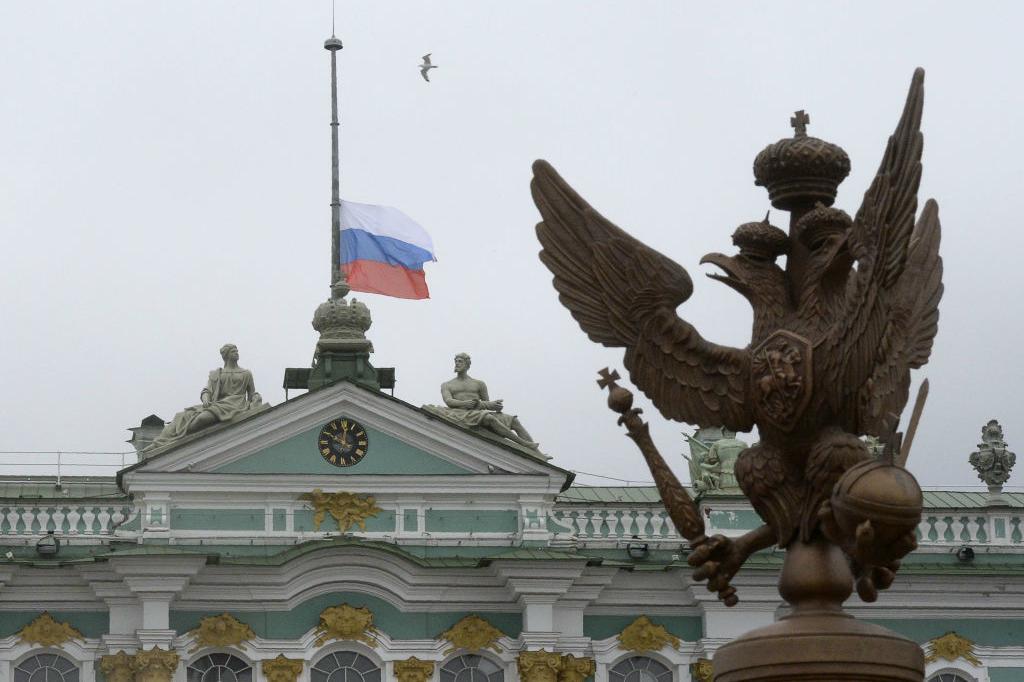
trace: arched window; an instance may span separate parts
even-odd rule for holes
[[[504,674],[501,667],[487,658],[477,655],[471,655],[467,654],[453,658],[445,663],[440,670],[440,682],[503,682]]]
[[[971,682],[969,679],[955,672],[948,671],[938,673],[929,678],[928,682]]]
[[[311,669],[311,682],[381,682],[381,669],[370,659],[355,652],[347,651],[339,651],[327,655],[317,661]]]
[[[79,682],[79,669],[72,661],[59,655],[47,653],[31,656],[14,668],[14,682]]]
[[[187,667],[187,682],[253,682],[253,672],[251,666],[240,658],[224,653],[214,653],[199,658]]]
[[[672,682],[672,671],[661,663],[651,658],[642,656],[634,656],[621,661],[612,668],[609,673],[609,681],[614,682]]]

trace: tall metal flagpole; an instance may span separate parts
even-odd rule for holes
[[[332,36],[324,42],[324,48],[331,52],[331,87],[332,109],[331,127],[332,135],[332,199],[331,203],[332,219],[331,229],[332,233],[331,278],[332,298],[343,298],[349,291],[346,279],[341,269],[340,204],[339,153],[339,138],[337,68],[336,52],[343,47],[342,43],[334,34],[332,24]]]

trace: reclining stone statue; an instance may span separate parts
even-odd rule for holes
[[[219,349],[225,365],[210,372],[207,385],[200,393],[200,404],[189,407],[175,415],[172,421],[168,423],[147,450],[161,448],[182,438],[219,423],[233,421],[266,408],[259,394],[255,390],[253,377],[250,371],[238,366],[239,352],[235,344],[226,344]]]
[[[465,428],[474,429],[486,429],[499,436],[531,449],[539,449],[539,444],[535,442],[516,416],[503,413],[503,400],[490,400],[485,382],[468,376],[471,359],[467,353],[460,353],[454,357],[456,378],[441,384],[441,394],[445,405],[424,405],[423,409],[442,417]]]

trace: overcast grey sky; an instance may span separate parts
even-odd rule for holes
[[[810,133],[844,146],[854,164],[836,205],[855,212],[899,115],[914,66],[927,68],[923,197],[938,199],[944,231],[945,293],[937,342],[926,374],[933,388],[909,465],[925,486],[979,484],[967,462],[985,420],[1000,418],[1011,446],[1024,453],[1020,339],[1024,326],[1021,222],[1023,6],[1017,3],[766,2],[339,2],[342,198],[399,207],[431,232],[440,262],[426,266],[433,299],[411,302],[369,295],[376,366],[397,366],[397,396],[416,405],[436,402],[457,351],[472,353],[474,374],[521,419],[559,466],[631,480],[650,480],[634,445],[623,436],[593,379],[605,364],[622,369],[621,352],[592,345],[558,302],[532,231],[538,217],[528,191],[531,161],[545,157],[604,215],[685,266],[695,278],[696,293],[679,311],[711,340],[743,346],[749,340],[750,308],[735,292],[701,276],[703,253],[732,250],[729,237],[737,224],[764,217],[768,194],[752,182],[751,161],[765,145],[790,134],[789,117],[796,108],[811,113]],[[311,313],[329,292],[329,56],[321,45],[330,32],[329,1],[4,2],[0,4],[0,189],[0,450],[124,450],[125,429],[152,412],[166,419],[196,401],[221,344],[234,341],[266,401],[280,403],[283,368],[309,365],[315,342]],[[682,424],[665,423],[643,399],[661,449],[684,474]],[[415,65],[429,51],[438,67],[424,83]]]

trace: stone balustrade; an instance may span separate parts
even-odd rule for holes
[[[653,505],[621,506],[615,507],[578,505],[555,506],[550,518],[549,530],[561,539],[570,538],[595,546],[619,542],[635,538],[648,542],[678,543],[684,540],[678,535],[664,510]],[[920,546],[989,545],[1003,546],[1024,544],[1024,510],[1005,508],[948,510],[926,509],[917,531]],[[712,501],[701,505],[709,534],[719,533],[728,536],[736,536],[760,524],[751,508],[739,508],[733,503],[722,509]]]
[[[926,510],[917,532],[919,545],[959,545],[970,544],[993,545],[1016,545],[1024,542],[1024,510],[976,510],[949,512]]]
[[[14,535],[37,536],[52,530],[55,535],[74,535],[83,536],[110,535],[136,518],[137,513],[132,506],[123,504],[85,503],[71,503],[65,504],[0,503],[0,535]]]

